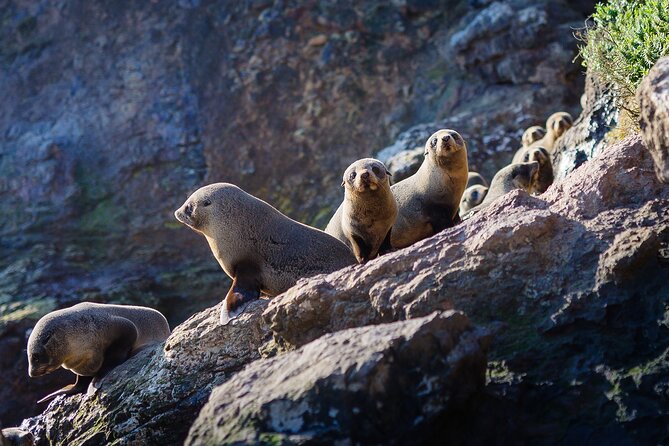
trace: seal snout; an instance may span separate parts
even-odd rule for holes
[[[193,214],[194,208],[193,203],[187,202],[174,212],[175,218],[180,222],[189,226],[193,226]]]

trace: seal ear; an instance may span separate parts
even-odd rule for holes
[[[340,186],[343,187],[345,186],[345,183],[343,179],[342,182]]]

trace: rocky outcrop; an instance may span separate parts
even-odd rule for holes
[[[327,333],[359,326],[420,317],[437,310],[462,310],[478,324],[498,331],[491,348],[487,399],[467,426],[462,426],[462,439],[467,445],[504,438],[552,444],[567,438],[590,438],[593,443],[607,441],[611,432],[630,443],[668,439],[662,427],[669,421],[665,393],[669,326],[665,322],[669,295],[668,268],[665,251],[669,238],[669,188],[656,180],[652,160],[639,136],[631,137],[608,148],[538,198],[519,191],[511,192],[474,217],[413,246],[341,272],[305,281],[271,302],[264,316],[279,344],[295,349]]]
[[[669,184],[669,56],[659,60],[644,79],[637,92],[637,97],[640,107],[640,126],[643,139],[654,160],[658,178],[665,183]]]
[[[17,428],[8,428],[0,430],[0,446],[34,446],[34,440],[33,436],[30,432]]]
[[[582,112],[574,122],[573,126],[555,142],[553,159],[554,173],[556,181],[564,178],[576,168],[599,154],[607,144],[607,134],[616,127],[620,119],[620,111],[613,91],[605,84],[592,75],[586,74],[584,98],[584,107]]]
[[[368,444],[423,444],[440,430],[439,421],[449,417],[461,417],[462,407],[484,386],[485,378],[487,340],[481,331],[472,328],[467,318],[462,313],[447,312],[409,321],[352,329],[324,336],[294,352],[270,359],[256,361],[223,385],[215,389],[190,431],[186,445],[256,444],[335,444],[341,442]]]
[[[242,0],[233,2],[196,1],[119,3],[110,2],[12,0],[0,3],[0,215],[0,359],[6,349],[13,360],[0,360],[0,374],[11,377],[12,385],[0,387],[0,418],[12,424],[40,409],[31,404],[42,391],[26,375],[25,358],[14,346],[25,344],[25,332],[47,311],[85,301],[149,305],[162,311],[174,327],[190,315],[219,301],[229,285],[202,238],[176,223],[171,213],[192,190],[208,182],[232,181],[301,221],[323,227],[341,200],[340,178],[344,168],[357,158],[370,156],[392,143],[401,131],[426,122],[407,149],[422,146],[432,128],[447,125],[460,131],[469,143],[474,169],[492,172],[510,156],[525,125],[541,122],[557,108],[573,111],[581,91],[578,66],[571,63],[577,49],[569,28],[583,21],[585,2],[555,1],[474,2],[467,0],[408,1],[344,0],[339,2]],[[495,27],[483,34],[472,24],[492,15]],[[52,376],[47,386],[66,385],[64,376]],[[514,14],[492,14],[509,7]]]
[[[213,388],[228,379],[248,363],[260,357],[259,348],[267,339],[267,328],[261,323],[260,314],[267,304],[262,300],[251,304],[248,310],[231,324],[219,326],[220,305],[195,315],[175,329],[164,345],[148,348],[113,370],[101,381],[99,390],[67,398],[60,397],[52,402],[44,413],[34,418],[25,420],[22,426],[34,434],[37,445],[108,444],[119,441],[123,444],[177,444],[183,441],[191,424]]]

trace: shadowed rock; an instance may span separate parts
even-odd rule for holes
[[[445,312],[413,320],[352,329],[325,336],[297,350],[275,358],[259,360],[251,364],[225,384],[215,389],[190,431],[186,445],[257,444],[331,444],[342,441],[354,444],[419,444],[432,437],[440,419],[458,415],[463,406],[484,384],[487,343],[482,331],[474,329],[462,313]]]

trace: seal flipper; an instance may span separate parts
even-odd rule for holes
[[[232,285],[226,296],[221,310],[220,319],[221,325],[227,325],[233,319],[240,315],[249,303],[260,298],[260,288],[257,282],[257,273],[242,268],[238,268],[236,276],[234,277]]]
[[[372,255],[371,248],[365,241],[365,240],[358,236],[353,233],[351,243],[353,252],[358,262],[362,264],[371,259]]]
[[[52,393],[37,401],[38,405],[39,404],[50,401],[61,395],[72,395],[85,392],[88,386],[94,378],[91,376],[84,376],[76,375],[76,379],[75,383],[66,386],[59,390]]]
[[[104,352],[104,357],[102,365],[93,378],[88,387],[87,393],[90,397],[99,388],[100,380],[114,368],[129,359],[138,336],[138,331],[133,322],[125,318],[112,316],[113,329],[117,331],[115,339]]]
[[[392,227],[391,227],[381,245],[379,248],[379,255],[382,255],[391,252],[393,249],[391,243],[391,235]]]

